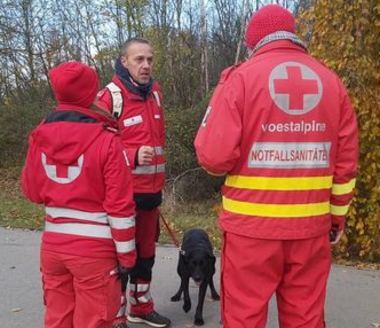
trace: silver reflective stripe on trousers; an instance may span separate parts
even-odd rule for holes
[[[129,287],[130,291],[130,297],[129,299],[131,304],[135,305],[138,303],[147,303],[151,301],[152,297],[149,290],[150,288],[150,284],[138,284],[130,283]],[[141,293],[142,291],[143,293],[144,294],[136,298],[137,294],[137,293]]]
[[[45,231],[65,234],[69,234],[82,236],[102,238],[108,239],[112,239],[111,234],[110,227],[108,226],[92,225],[88,224],[74,223],[65,223],[57,224],[46,221],[45,226]]]
[[[133,216],[129,217],[125,217],[119,218],[121,217],[116,217],[108,216],[111,228],[116,229],[118,230],[131,228],[135,226],[135,217]]]
[[[143,295],[137,298],[138,302],[141,303],[147,303],[151,301],[152,299],[152,297],[149,290],[148,292],[147,292]]]
[[[135,297],[131,296],[130,296],[129,300],[131,304],[136,305],[138,303],[147,303],[151,301],[152,301],[152,297],[149,291],[148,292],[144,294],[144,295],[137,298],[137,301]]]
[[[116,318],[120,318],[124,316],[126,313],[126,300],[125,296],[122,295],[121,298],[121,306],[118,313],[117,312]]]
[[[116,316],[116,318],[120,318],[124,316],[126,313],[126,304],[122,306],[121,306]]]
[[[142,174],[153,174],[165,172],[165,164],[160,164],[156,165],[152,165],[140,166],[136,167],[136,169],[132,170],[132,173],[137,175]]]
[[[95,222],[100,223],[108,223],[107,213],[103,212],[88,212],[70,209],[66,208],[52,207],[46,207],[45,210],[47,215],[48,215],[53,218],[57,218],[61,217],[66,218],[86,220]]]
[[[136,284],[138,285],[131,283],[130,286],[130,290],[137,292],[149,291],[147,290],[149,290],[149,286],[151,285],[147,284]]]
[[[163,153],[163,148],[161,146],[158,146],[154,147],[155,154],[156,156],[161,155],[163,155],[164,151]]]
[[[135,241],[133,238],[133,240],[121,242],[119,241],[114,241],[116,247],[117,253],[127,253],[131,251],[135,250]]]

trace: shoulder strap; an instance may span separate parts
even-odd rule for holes
[[[111,82],[106,87],[109,91],[111,96],[112,102],[112,114],[115,118],[119,119],[122,113],[123,107],[123,99],[122,95],[121,90],[115,83]]]
[[[161,104],[160,97],[158,91],[153,91],[153,94],[155,98],[156,102],[159,108],[160,106],[161,108]]]

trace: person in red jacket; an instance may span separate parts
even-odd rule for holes
[[[130,305],[128,320],[135,323],[143,323],[156,327],[166,327],[170,325],[170,320],[155,311],[154,304],[150,291],[150,285],[152,278],[152,270],[155,258],[155,243],[158,239],[159,231],[159,216],[158,207],[161,203],[162,195],[165,179],[165,160],[163,151],[165,139],[164,117],[161,92],[158,84],[152,80],[153,50],[148,40],[140,38],[133,38],[126,41],[122,47],[121,56],[117,59],[115,67],[115,75],[110,83],[98,94],[100,106],[108,109],[118,120],[123,142],[127,150],[127,157],[131,165],[134,185],[134,198],[136,205],[136,233],[137,263],[130,275],[129,297]],[[121,308],[113,327],[126,327],[126,303],[124,297]],[[124,291],[127,286],[122,286]]]
[[[224,234],[222,254],[222,320],[224,328],[265,328],[267,319],[268,303],[272,295],[276,294],[280,328],[323,328],[326,286],[331,264],[330,237],[332,243],[338,242],[343,232],[346,215],[353,192],[357,167],[358,139],[356,117],[343,84],[335,74],[310,56],[303,43],[295,34],[295,19],[289,11],[277,5],[266,5],[253,15],[246,30],[245,41],[251,57],[245,62],[224,72],[212,98],[195,140],[195,147],[199,163],[211,174],[227,175],[223,188],[223,210],[218,221]]]
[[[59,105],[31,132],[25,166],[22,173],[22,187],[25,195],[32,201],[45,206],[46,216],[41,246],[41,267],[45,309],[45,328],[110,328],[120,307],[121,287],[120,278],[124,279],[136,262],[135,237],[135,211],[133,199],[132,178],[124,147],[117,132],[117,123],[108,112],[93,105],[98,89],[98,76],[92,68],[78,62],[66,62],[50,70],[49,74],[53,90]]]

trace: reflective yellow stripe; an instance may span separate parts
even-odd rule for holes
[[[349,205],[339,206],[330,204],[331,209],[331,213],[332,215],[341,216],[345,216],[347,214],[349,207]]]
[[[227,176],[225,183],[226,186],[231,187],[246,189],[257,190],[284,190],[288,191],[303,190],[314,190],[327,189],[332,187],[332,176],[312,177],[294,177],[290,178],[268,177],[255,177],[241,176],[238,175],[234,176]]]
[[[317,216],[326,214],[330,212],[330,202],[302,204],[264,204],[244,202],[232,200],[225,197],[223,197],[223,208],[228,211],[239,214],[254,216],[270,217],[281,218],[287,218]]]
[[[347,183],[343,184],[336,184],[334,183],[332,187],[332,194],[335,195],[342,195],[351,193],[354,188],[356,184],[356,179],[353,179]]]

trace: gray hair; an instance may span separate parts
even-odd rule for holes
[[[127,54],[128,49],[132,44],[137,43],[147,44],[147,45],[151,46],[151,44],[149,40],[141,37],[134,37],[125,41],[123,45],[122,44],[121,52],[120,56],[126,56]]]

